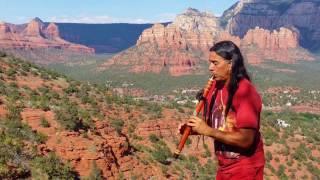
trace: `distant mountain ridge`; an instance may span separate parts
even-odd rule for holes
[[[95,49],[95,53],[116,53],[132,46],[135,44],[138,38],[143,31],[144,30],[152,26],[152,24],[129,24],[125,23],[105,24],[95,24],[61,23],[56,23],[60,31],[60,34],[62,38],[73,43],[82,44]]]
[[[40,49],[50,49],[48,48],[58,49],[66,51],[85,53],[91,54],[94,53],[94,49],[78,44],[71,43],[61,38],[60,35],[59,29],[56,24],[52,23],[48,23],[46,24],[38,18],[32,20],[27,24],[17,25],[6,23],[0,23],[0,48],[3,49],[27,50]]]

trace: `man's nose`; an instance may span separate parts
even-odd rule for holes
[[[209,70],[212,71],[214,70],[214,65],[212,64],[209,65]]]

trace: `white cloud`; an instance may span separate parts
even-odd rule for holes
[[[136,24],[151,23],[156,23],[173,21],[176,16],[176,14],[172,13],[163,13],[158,15],[154,15],[153,17],[143,18],[131,18],[127,17],[123,18],[119,18],[106,15],[101,15],[97,16],[87,15],[84,14],[75,16],[67,15],[58,16],[44,17],[38,17],[41,19],[45,22],[49,22],[68,23],[88,23],[92,24],[97,23],[95,24],[110,23],[132,23]],[[31,17],[21,16],[16,18],[17,20],[13,23],[26,23],[33,19],[35,17]]]
[[[54,22],[69,23],[135,23],[139,24],[146,23],[153,23],[149,20],[140,18],[133,19],[135,18],[117,18],[109,16],[105,16],[105,15],[103,16],[77,16],[79,17],[71,16],[63,16],[57,17],[59,16],[50,17],[44,21]]]

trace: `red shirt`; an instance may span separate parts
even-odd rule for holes
[[[246,150],[233,146],[225,144],[216,140],[215,141],[215,151],[219,164],[220,170],[226,170],[244,166],[250,166],[254,167],[263,166],[265,162],[263,148],[263,144],[259,130],[260,128],[260,114],[262,107],[262,103],[261,98],[252,84],[246,79],[240,80],[238,88],[233,98],[232,105],[226,118],[224,116],[224,112],[226,107],[228,96],[228,92],[227,87],[223,85],[221,86],[215,83],[209,93],[208,98],[208,109],[211,109],[207,114],[209,121],[209,125],[222,131],[234,131],[241,128],[248,128],[255,129],[256,133],[254,142],[250,148]],[[211,105],[212,97],[215,96],[214,104]]]

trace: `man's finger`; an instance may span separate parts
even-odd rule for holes
[[[187,125],[193,127],[196,125],[196,124],[192,122],[188,122]]]
[[[193,123],[193,124],[197,122],[196,120],[190,119],[189,119],[187,123]]]

